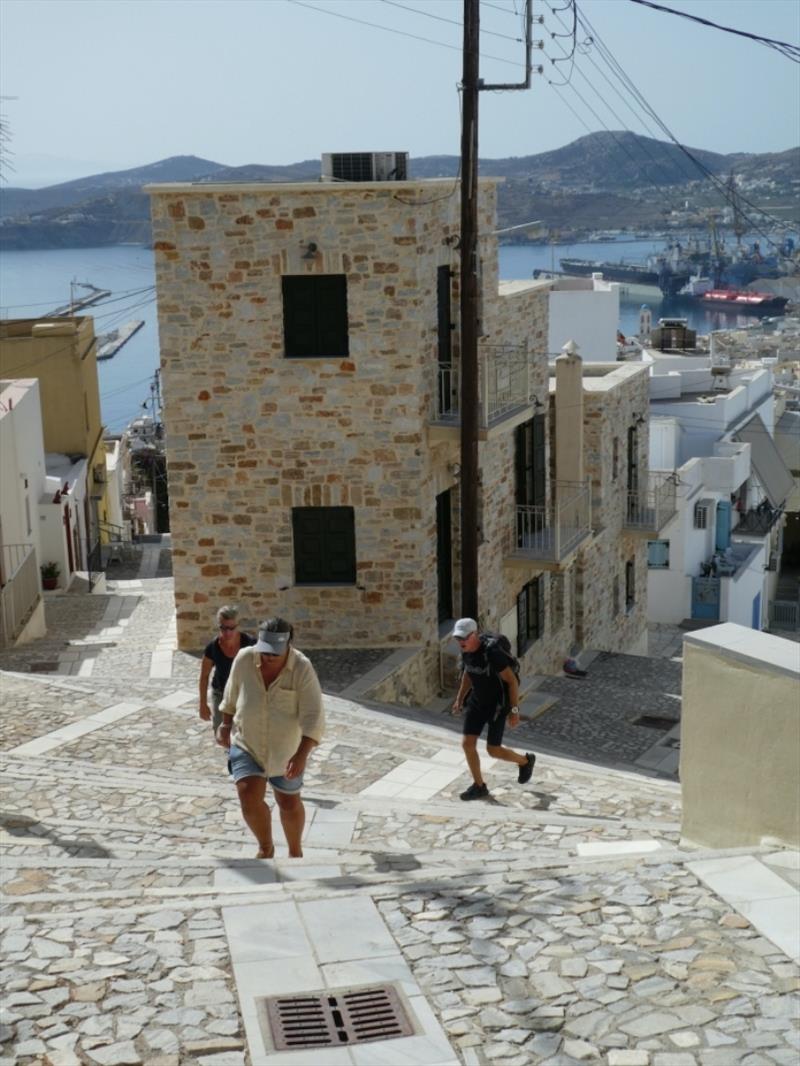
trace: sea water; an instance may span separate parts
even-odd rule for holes
[[[40,317],[70,301],[70,281],[86,282],[112,293],[100,303],[78,313],[94,317],[96,335],[102,334],[131,320],[143,320],[146,324],[110,359],[97,362],[103,422],[109,432],[118,434],[132,418],[144,413],[143,404],[148,403],[147,413],[151,413],[151,384],[159,362],[153,250],[138,245],[121,245],[102,248],[5,251],[0,255],[0,316],[14,318]],[[76,298],[87,294],[88,290],[75,286]]]
[[[0,256],[0,317],[38,317],[70,301],[70,281],[85,282],[111,291],[111,296],[81,313],[93,315],[97,335],[133,319],[144,319],[145,325],[111,359],[98,362],[102,417],[109,432],[120,433],[130,419],[151,409],[151,385],[159,359],[153,250],[136,244],[96,248],[3,252]],[[535,270],[558,269],[561,256],[599,260],[643,262],[649,253],[663,249],[663,240],[643,240],[524,246],[502,246],[499,251],[500,279],[529,279]],[[663,304],[659,291],[621,286],[620,329],[626,336],[637,332],[642,303],[651,308],[654,323],[663,314],[675,314],[675,309]],[[681,308],[677,313],[689,320],[689,325],[700,333],[750,323],[754,316],[736,316],[703,308]],[[76,297],[85,294],[87,290],[75,287]]]

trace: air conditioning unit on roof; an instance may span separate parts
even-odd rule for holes
[[[408,163],[408,152],[373,152],[371,153],[323,153],[322,158],[322,167],[321,176],[323,181],[369,182],[382,181],[407,181]]]

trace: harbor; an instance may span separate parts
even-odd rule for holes
[[[132,320],[117,328],[97,336],[97,360],[104,360],[111,359],[127,342],[135,333],[145,325],[145,320]]]

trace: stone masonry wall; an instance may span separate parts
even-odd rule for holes
[[[583,647],[612,651],[644,650],[646,637],[647,539],[629,532],[624,527],[627,493],[627,429],[649,410],[648,375],[647,368],[626,364],[615,368],[605,377],[584,377],[584,451],[586,476],[592,480],[593,520],[596,533],[591,551],[582,552],[581,572]],[[647,420],[637,427],[639,483],[646,486],[648,473],[649,425]],[[635,567],[635,604],[629,611],[625,605],[625,563],[632,559]],[[619,440],[616,478],[614,474],[614,437]],[[615,578],[619,589],[619,607],[615,611]]]
[[[458,199],[449,182],[350,185],[164,186],[152,190],[179,645],[194,649],[206,642],[218,604],[236,601],[249,624],[278,611],[296,622],[299,642],[308,646],[425,643],[435,639],[437,598],[435,496],[447,479],[425,439],[432,407],[437,355],[436,270],[442,264],[457,270]],[[316,272],[346,274],[350,347],[347,359],[284,359],[281,275]],[[294,585],[291,507],[308,505],[351,506],[355,509],[358,576],[355,586],[298,586]],[[494,184],[482,183],[482,230],[494,226]],[[496,280],[496,257],[489,256],[483,271]],[[310,241],[319,247],[313,260],[302,258]]]

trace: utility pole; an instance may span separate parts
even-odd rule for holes
[[[479,0],[464,0],[463,70],[462,89],[460,277],[461,412],[461,612],[463,616],[477,618],[478,612],[478,305],[479,292],[478,271],[478,128],[479,66]]]
[[[461,166],[460,303],[461,380],[460,399],[461,434],[460,438],[461,496],[461,614],[477,620],[479,611],[478,564],[478,496],[479,476],[478,447],[479,379],[478,350],[480,275],[478,236],[478,103],[480,90],[516,90],[530,88],[532,35],[532,0],[526,0],[525,79],[522,83],[485,85],[479,75],[479,45],[480,41],[479,0],[464,0]]]

